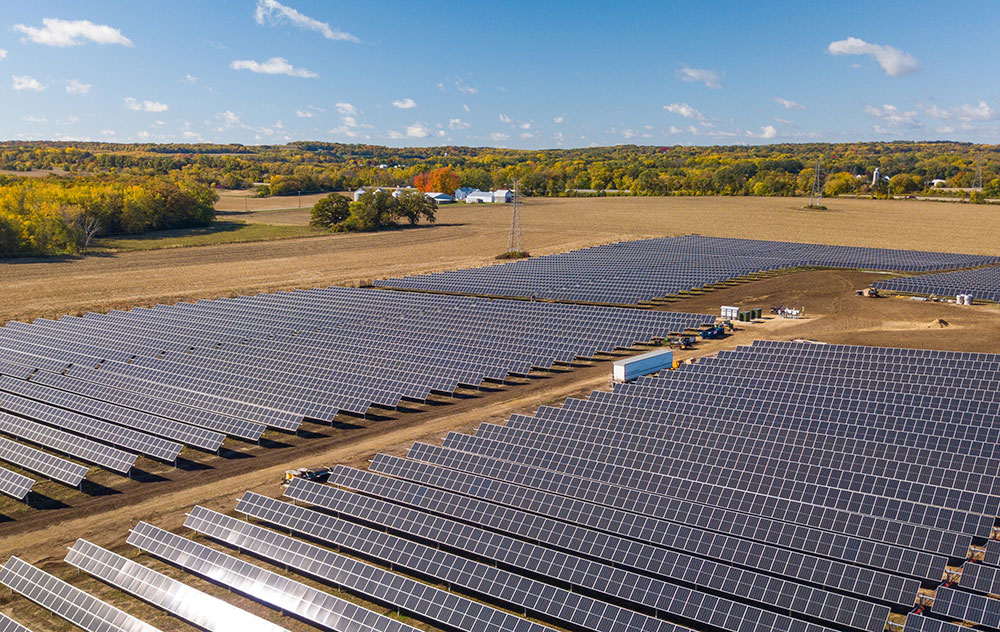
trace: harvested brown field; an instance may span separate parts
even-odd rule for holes
[[[438,224],[369,234],[332,235],[268,242],[242,243],[111,254],[84,258],[6,261],[0,265],[0,322],[168,302],[304,287],[350,284],[385,277],[494,263],[493,257],[505,247],[510,218],[509,206],[453,204],[439,209]],[[862,246],[935,250],[981,254],[997,254],[994,206],[896,200],[890,201],[839,199],[826,201],[829,211],[805,211],[802,198],[655,198],[623,197],[619,198],[529,198],[521,213],[525,247],[534,255],[547,254],[616,240],[689,233]],[[276,210],[294,203],[294,198],[250,199],[254,202],[276,205],[246,214],[239,211],[243,200],[225,196],[219,207],[231,207],[223,217],[258,223],[307,225],[309,209]]]

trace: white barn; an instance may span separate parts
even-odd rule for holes
[[[513,193],[509,190],[498,190],[489,192],[479,191],[475,191],[467,195],[465,199],[466,203],[509,203],[513,201]]]
[[[434,200],[439,204],[454,203],[456,199],[452,196],[441,192],[426,192],[425,195],[430,198]]]
[[[471,193],[478,191],[478,190],[471,187],[461,187],[455,190],[454,196],[456,200],[465,200],[467,196]]]

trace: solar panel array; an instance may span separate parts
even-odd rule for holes
[[[877,288],[896,292],[942,296],[970,295],[975,299],[1000,302],[1000,267],[994,266],[969,270],[962,270],[942,273],[903,277],[879,281],[873,284]]]
[[[488,603],[562,627],[597,630],[653,629],[662,623],[700,630],[884,630],[893,614],[906,615],[909,632],[956,632],[956,620],[999,629],[1000,548],[992,538],[1000,506],[999,355],[760,341],[681,368],[509,419],[506,424],[483,423],[474,435],[450,433],[439,446],[417,442],[405,457],[377,454],[366,471],[337,465],[326,485],[297,478],[284,491],[290,503],[247,491],[235,509],[258,525],[196,507],[185,525],[212,538],[316,577],[316,561],[341,551]],[[960,565],[985,543],[986,563],[965,562],[960,585],[942,585],[948,565]],[[913,615],[921,588],[938,589],[931,609]],[[371,598],[383,589],[356,584],[345,588]],[[558,606],[571,597],[588,619]],[[621,611],[634,613],[625,627]]]
[[[258,617],[140,564],[84,540],[80,538],[70,549],[65,559],[70,564],[126,592],[130,593],[210,632],[224,632],[228,630],[239,630],[247,632],[289,632],[284,628],[270,623]]]
[[[0,568],[0,584],[4,585],[87,632],[158,632],[157,629],[71,585],[62,580],[39,569],[16,557],[11,557],[4,566]]]
[[[451,394],[461,387],[473,387],[634,345],[677,330],[713,322],[713,316],[398,293],[332,287],[328,288],[205,301],[25,323],[11,322],[0,330],[0,434],[0,460],[63,482],[79,484],[78,475],[66,460],[40,464],[56,457],[14,442],[21,441],[121,473],[129,473],[139,455],[173,463],[185,446],[217,452],[226,436],[258,441],[267,427],[292,433],[306,420],[330,422],[340,413],[364,415],[374,406],[393,409],[403,401],[425,401],[432,393]],[[24,498],[27,482],[14,473],[0,473],[0,492]]]
[[[514,297],[529,297],[578,302],[633,305],[758,273],[807,266],[920,272],[963,268],[998,262],[1000,258],[975,255],[853,247],[684,235],[676,237],[621,242],[479,268],[458,270],[377,281],[375,286],[452,293]]]

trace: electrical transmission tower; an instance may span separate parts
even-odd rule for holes
[[[523,252],[523,247],[520,220],[520,198],[518,188],[518,180],[515,179],[513,193],[513,207],[511,228],[508,240],[507,252]]]
[[[977,157],[976,169],[976,173],[975,178],[973,184],[973,188],[981,190],[983,186],[982,177],[982,170],[983,156],[981,150]]]
[[[809,207],[813,207],[820,206],[822,196],[821,159],[817,157],[814,180],[810,198]]]

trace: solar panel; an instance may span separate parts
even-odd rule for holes
[[[49,454],[31,447],[22,445],[0,436],[0,460],[16,465],[26,470],[40,474],[49,478],[73,487],[79,486],[88,471],[87,467]]]
[[[88,632],[158,632],[157,629],[65,582],[31,565],[16,557],[11,557],[0,570],[0,582],[46,609]]]
[[[0,632],[31,632],[28,628],[24,626],[2,613],[0,613]]]
[[[971,562],[966,562],[962,567],[961,581],[959,582],[960,588],[990,595],[1000,594],[1000,568],[983,564]]]
[[[977,299],[1000,302],[1000,267],[989,267],[973,270],[966,270],[943,273],[904,277],[879,281],[873,284],[876,288],[904,293],[954,297],[959,294],[967,294]]]
[[[0,493],[8,495],[19,500],[23,500],[27,495],[35,481],[30,478],[4,468],[0,468]],[[0,460],[4,457],[0,452]]]
[[[986,543],[985,548],[984,563],[994,566],[1000,566],[1000,541],[991,539]]]
[[[903,632],[969,632],[967,627],[943,621],[919,614],[911,614],[907,616]]]
[[[129,544],[227,587],[259,600],[273,608],[291,613],[309,622],[336,632],[419,632],[418,629],[374,612],[301,583],[145,523],[141,521],[131,532],[127,540]]]
[[[931,610],[935,613],[954,619],[983,625],[995,629],[1000,627],[1000,600],[995,599],[981,595],[971,594],[954,588],[942,587],[937,589]]]
[[[179,617],[203,629],[215,632],[238,630],[249,632],[287,632],[285,628],[275,625],[230,604],[135,562],[97,546],[83,539],[78,539],[65,558],[66,562],[116,587]]]

